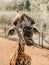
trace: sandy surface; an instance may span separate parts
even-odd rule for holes
[[[31,57],[32,61],[31,59],[32,62],[31,65],[49,65],[49,50],[41,48],[40,48],[33,46],[25,46],[25,50],[26,54],[27,54]],[[0,65],[9,65],[9,59],[11,55],[13,52],[14,50],[15,52],[15,48],[17,51],[18,46],[18,42],[12,41],[8,39],[4,38],[1,38],[0,36]]]

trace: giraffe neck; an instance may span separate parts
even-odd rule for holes
[[[18,57],[21,58],[24,54],[24,44],[20,42],[19,44],[18,53]]]

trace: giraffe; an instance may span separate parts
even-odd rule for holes
[[[22,38],[20,34],[19,33],[19,38],[18,49],[17,58],[15,60],[14,58],[15,62],[13,63],[11,63],[12,61],[11,62],[10,60],[10,65],[31,65],[31,57],[29,56],[24,52],[25,48],[25,42]],[[17,53],[15,53],[14,56],[17,56],[15,54]],[[13,59],[12,57],[11,60]]]
[[[27,55],[24,53],[24,48],[25,44],[21,42],[20,44],[19,42],[18,54],[15,65],[31,65],[31,58]]]

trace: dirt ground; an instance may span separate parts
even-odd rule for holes
[[[49,65],[49,50],[42,48],[34,46],[27,46],[26,44],[25,49],[26,54],[27,54],[31,57],[32,61],[31,59],[31,65]],[[0,37],[0,65],[9,65],[9,59],[12,54],[15,50],[17,51],[18,46],[18,42],[9,40],[9,39],[4,38]]]

